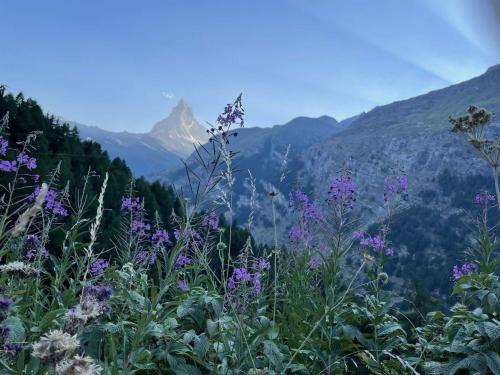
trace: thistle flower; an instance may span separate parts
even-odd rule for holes
[[[70,359],[62,361],[56,365],[55,372],[56,375],[97,375],[101,374],[102,368],[94,363],[94,361],[91,357],[87,356],[81,356],[77,355]]]
[[[39,276],[39,270],[30,265],[25,263],[21,261],[14,261],[0,266],[0,272],[10,275],[15,276],[28,277]]]
[[[80,343],[76,335],[72,336],[59,330],[53,330],[40,338],[40,340],[32,345],[33,350],[31,354],[44,362],[44,363],[55,364],[73,353],[78,348]]]

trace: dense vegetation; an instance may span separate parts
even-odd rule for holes
[[[398,256],[398,243],[391,226],[406,199],[409,175],[387,176],[380,202],[387,215],[381,224],[365,232],[352,212],[357,202],[356,184],[346,169],[336,176],[321,204],[312,201],[303,191],[292,191],[288,197],[290,212],[297,220],[290,232],[291,245],[256,248],[248,232],[237,228],[233,220],[235,208],[231,192],[235,184],[234,155],[226,146],[233,140],[232,126],[244,124],[241,97],[226,107],[211,130],[211,145],[199,150],[202,173],[186,168],[193,196],[179,201],[172,190],[157,183],[132,180],[128,169],[120,160],[110,161],[97,144],[79,141],[76,132],[44,115],[34,101],[2,94],[0,110],[9,111],[9,118],[4,117],[0,142],[0,169],[3,193],[0,216],[0,363],[4,374],[286,374],[500,374],[500,302],[496,226],[491,224],[491,211],[497,211],[498,196],[479,191],[474,199],[480,209],[476,233],[471,238],[462,263],[440,273],[454,279],[453,293],[458,302],[447,311],[419,314],[430,307],[418,299],[408,314],[408,304],[389,290],[391,278],[389,263]],[[473,110],[461,120],[463,133],[486,125],[488,118]],[[417,231],[423,238],[422,253],[425,258],[425,240],[417,219],[404,232]],[[274,209],[276,193],[270,191],[269,203]],[[252,229],[253,204],[247,228]],[[429,221],[433,213],[423,212]],[[224,226],[222,212],[229,220]]]

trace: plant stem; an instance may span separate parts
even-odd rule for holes
[[[498,168],[497,166],[493,166],[492,168],[495,185],[496,196],[497,200],[497,209],[500,209],[500,190],[498,176]]]

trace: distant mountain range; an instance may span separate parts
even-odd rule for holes
[[[149,176],[160,172],[178,168],[181,166],[180,159],[189,156],[194,150],[193,144],[204,143],[208,141],[208,136],[204,127],[199,124],[194,117],[190,106],[185,100],[180,100],[178,104],[174,107],[169,116],[155,124],[150,132],[146,133],[113,132],[104,130],[95,126],[89,126],[73,122],[69,124],[77,127],[82,139],[90,139],[101,144],[112,158],[117,157],[124,159],[130,167],[136,176]]]
[[[400,287],[407,287],[410,279],[418,279],[420,270],[430,274],[425,277],[426,288],[441,291],[449,287],[449,270],[467,244],[467,235],[471,222],[462,209],[472,207],[473,195],[480,189],[493,189],[489,170],[463,139],[449,131],[448,116],[464,114],[470,104],[483,106],[494,114],[492,132],[500,135],[499,117],[500,111],[500,65],[495,65],[479,77],[413,98],[374,108],[370,111],[339,122],[328,116],[316,118],[298,117],[283,125],[262,128],[256,127],[238,129],[238,137],[231,138],[230,149],[238,153],[234,165],[239,170],[234,187],[233,203],[239,224],[246,224],[250,213],[250,197],[249,170],[256,179],[256,207],[253,213],[252,233],[260,241],[271,242],[273,235],[272,219],[269,191],[278,192],[276,202],[278,234],[284,240],[294,219],[289,212],[286,199],[289,192],[298,187],[323,203],[330,184],[341,168],[349,168],[357,187],[361,221],[375,225],[383,216],[383,180],[387,175],[404,173],[408,175],[410,196],[407,206],[394,220],[394,228],[391,234],[396,246],[400,246],[400,257],[392,266],[394,275],[401,278]],[[196,170],[194,157],[189,155],[193,141],[204,143],[207,139],[202,127],[195,120],[188,105],[181,101],[169,117],[155,125],[149,134],[112,133],[79,125],[80,133],[97,141],[112,155],[124,158],[136,174],[157,178],[184,188],[185,171],[176,160],[181,156]],[[287,154],[286,179],[282,179],[285,154]]]

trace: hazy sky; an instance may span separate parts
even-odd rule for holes
[[[495,0],[348,0],[291,0],[213,1],[63,0],[21,0],[0,2],[1,28],[0,81],[16,92],[20,90],[38,100],[46,111],[71,120],[112,130],[148,131],[154,123],[167,115],[180,97],[192,104],[195,115],[201,122],[214,120],[222,107],[243,91],[248,124],[262,126],[283,123],[298,115],[317,116],[326,114],[341,119],[392,101],[409,97],[465,80],[482,73],[490,66],[500,62],[500,40],[499,1]]]

